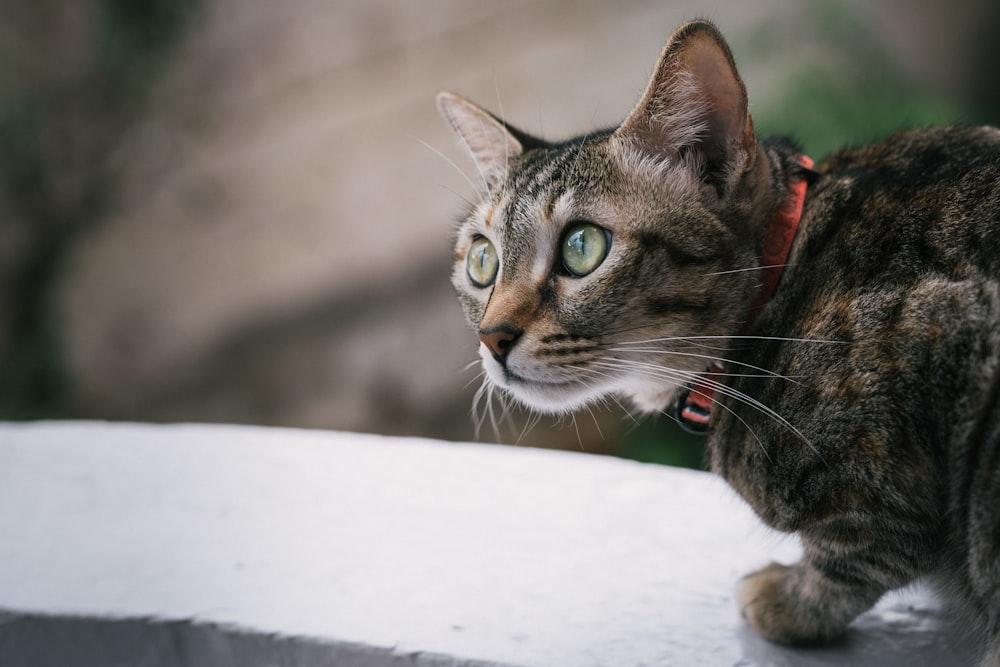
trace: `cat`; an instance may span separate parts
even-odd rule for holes
[[[730,48],[714,24],[700,19],[683,25],[669,38],[641,100],[621,125],[555,144],[530,136],[456,94],[439,93],[438,107],[470,153],[484,181],[480,199],[458,226],[452,280],[468,320],[479,335],[481,361],[490,384],[535,410],[558,413],[619,396],[648,413],[676,410],[679,421],[706,432],[707,464],[739,493],[769,526],[800,535],[804,557],[792,566],[772,564],[741,579],[736,596],[742,615],[759,635],[776,642],[798,645],[831,641],[887,592],[924,577],[971,615],[985,632],[985,665],[1000,665],[1000,131],[986,126],[906,130],[878,143],[838,151],[814,166],[791,139],[758,139]]]

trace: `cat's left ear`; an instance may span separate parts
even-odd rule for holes
[[[476,163],[485,182],[489,185],[502,179],[506,173],[510,161],[524,152],[525,146],[521,134],[501,121],[485,110],[460,96],[447,92],[442,92],[437,95],[437,104],[441,113],[459,136]]]
[[[752,120],[748,110],[746,89],[737,72],[731,52],[720,31],[708,21],[692,21],[678,29],[665,46],[648,87],[636,108],[615,133],[616,137],[658,161],[694,158],[690,163],[697,166],[710,181],[723,182],[749,168],[755,156],[756,142]]]

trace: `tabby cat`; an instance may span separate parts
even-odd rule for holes
[[[950,127],[901,132],[879,143],[840,151],[813,166],[790,139],[757,139],[731,51],[714,25],[698,20],[679,28],[666,44],[644,96],[621,126],[554,144],[530,136],[455,94],[439,94],[439,108],[471,153],[483,180],[483,192],[458,229],[453,280],[468,320],[477,332],[487,381],[535,410],[564,413],[605,397],[623,396],[648,413],[677,409],[677,418],[694,428],[706,428],[709,467],[727,480],[771,527],[800,534],[805,556],[793,566],[773,564],[742,579],[736,596],[744,618],[761,636],[777,642],[802,645],[833,639],[886,592],[924,576],[978,620],[989,641],[984,664],[1000,665],[1000,131],[987,127]]]

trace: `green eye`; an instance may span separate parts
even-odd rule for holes
[[[563,265],[570,274],[576,277],[583,277],[594,271],[606,258],[610,245],[610,236],[604,229],[589,223],[579,223],[570,227],[564,237],[561,248]]]
[[[484,237],[479,236],[474,240],[467,256],[466,263],[467,273],[471,281],[478,287],[487,287],[493,283],[498,272],[499,264],[496,251],[492,243]]]

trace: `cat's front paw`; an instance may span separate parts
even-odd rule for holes
[[[798,588],[802,584],[796,568],[775,563],[771,564],[746,576],[739,583],[737,589],[737,602],[743,617],[760,636],[771,641],[792,645],[813,644],[825,642],[841,634],[845,629],[843,624],[824,617],[823,611],[808,603]]]

